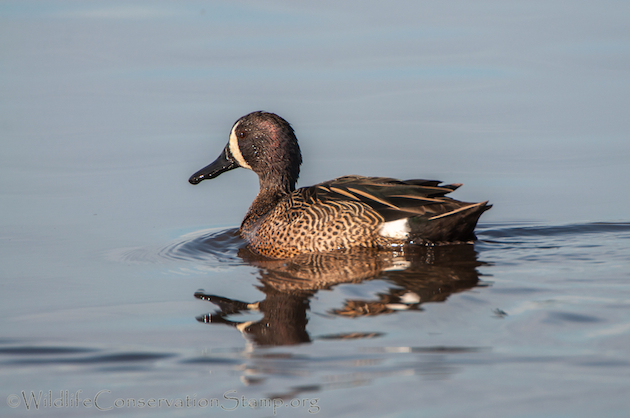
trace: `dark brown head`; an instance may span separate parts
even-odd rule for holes
[[[293,191],[298,177],[301,161],[301,153],[293,130],[289,123],[279,116],[272,113],[257,111],[244,116],[237,121],[232,128],[228,143],[220,156],[211,164],[195,173],[188,181],[192,184],[197,184],[206,179],[214,178],[226,171],[239,167],[248,168],[255,172],[259,177],[261,188],[278,188],[286,192]]]

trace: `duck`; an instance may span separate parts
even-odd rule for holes
[[[295,132],[288,122],[276,114],[263,111],[256,111],[243,116],[233,124],[227,144],[217,159],[188,178],[190,183],[195,185],[237,168],[249,169],[258,175],[260,188],[240,225],[239,233],[252,252],[265,258],[278,259],[290,258],[302,254],[350,250],[359,248],[402,249],[416,245],[426,246],[473,243],[476,238],[474,230],[480,216],[491,207],[487,201],[478,203],[461,202],[446,196],[462,185],[458,184],[441,185],[442,181],[417,179],[402,180],[386,177],[369,177],[357,175],[348,175],[313,185],[296,189],[302,158]]]

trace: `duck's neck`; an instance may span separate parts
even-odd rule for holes
[[[272,210],[278,205],[279,201],[288,195],[291,192],[285,188],[278,187],[276,186],[266,187],[261,184],[260,191],[252,203],[241,225],[241,233],[254,230],[258,221]]]

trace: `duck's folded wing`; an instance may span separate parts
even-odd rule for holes
[[[333,200],[350,200],[359,201],[369,206],[382,216],[385,222],[411,217],[432,218],[438,216],[443,216],[456,210],[462,210],[471,205],[478,205],[457,201],[444,196],[457,189],[461,184],[440,185],[440,181],[415,179],[403,181],[391,178],[379,177],[345,176],[312,186],[297,190],[306,202],[324,202]]]

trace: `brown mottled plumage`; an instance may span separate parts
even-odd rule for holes
[[[475,239],[474,230],[479,216],[490,207],[487,202],[467,204],[444,196],[460,186],[456,184],[439,186],[440,181],[422,180],[401,180],[379,177],[345,176],[312,186],[294,190],[301,162],[301,154],[293,129],[285,120],[274,114],[263,112],[253,112],[239,119],[233,126],[228,144],[218,159],[193,175],[188,181],[193,184],[216,177],[223,172],[239,167],[249,168],[259,175],[260,190],[241,224],[240,233],[255,253],[272,258],[284,258],[311,252],[326,252],[357,247],[378,248],[414,244],[468,242]]]

